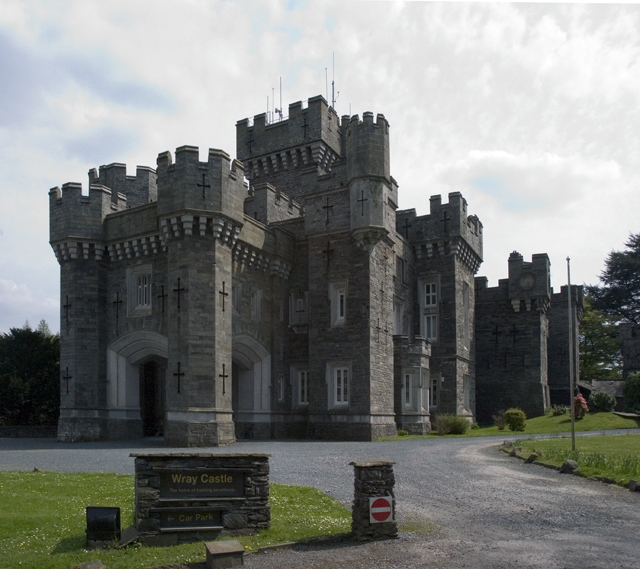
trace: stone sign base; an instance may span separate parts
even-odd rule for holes
[[[140,542],[146,545],[166,546],[189,542],[214,540],[221,535],[240,535],[255,534],[261,529],[270,527],[269,486],[269,473],[268,454],[236,453],[232,454],[198,453],[134,453],[135,461],[135,524]]]

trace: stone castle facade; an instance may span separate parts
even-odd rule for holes
[[[494,381],[537,384],[535,388],[524,387],[517,393],[549,400],[546,339],[552,335],[548,273],[520,298],[522,309],[516,310],[510,286],[489,289],[474,277],[482,261],[483,226],[460,193],[431,197],[429,215],[398,209],[398,186],[390,171],[388,122],[382,114],[340,118],[321,96],[290,105],[288,118],[269,125],[264,114],[237,122],[237,161],[221,150],[211,150],[201,163],[198,148],[186,146],[158,155],[156,170],[139,166],[134,178],[121,163],[90,170],[88,195],[75,182],[50,190],[50,241],[61,267],[61,410],[58,438],[63,441],[117,439],[162,433],[168,446],[227,445],[248,434],[266,438],[298,437],[363,440],[393,435],[401,428],[413,433],[428,433],[433,413],[450,413],[475,419],[477,406],[491,408],[480,387],[495,391]],[[538,335],[528,343],[538,350],[525,366],[538,372],[488,379],[483,358],[497,348],[488,339],[493,325],[505,328],[513,324]],[[501,306],[502,316],[484,316],[492,303]]]

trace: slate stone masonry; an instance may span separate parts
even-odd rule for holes
[[[394,461],[383,459],[378,460],[358,461],[349,463],[354,467],[354,498],[352,510],[352,531],[356,540],[365,541],[380,539],[396,538],[398,534],[397,525],[395,519],[395,502],[394,491],[395,479],[393,469]],[[370,523],[370,498],[381,497],[391,497],[392,511],[390,521],[381,523]]]
[[[269,485],[269,454],[236,453],[232,454],[192,453],[132,453],[135,460],[135,525],[140,541],[146,545],[163,546],[214,539],[220,535],[242,535],[255,533],[270,526]],[[232,482],[232,490],[211,484],[208,493],[202,481],[216,475]],[[186,484],[177,481],[180,476],[189,477]],[[173,492],[182,492],[186,490],[184,497],[174,497]]]

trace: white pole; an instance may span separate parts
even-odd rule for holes
[[[574,383],[574,375],[573,371],[574,367],[573,363],[574,353],[572,306],[571,281],[570,276],[570,258],[566,257],[567,265],[568,315],[569,337],[569,365],[570,387],[570,398],[571,420],[571,429],[572,451],[575,451],[575,416],[574,393],[575,388]]]

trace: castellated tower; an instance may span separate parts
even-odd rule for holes
[[[531,262],[525,262],[520,254],[514,251],[509,258],[509,277],[499,281],[498,287],[488,289],[486,277],[476,279],[476,324],[478,364],[477,371],[477,408],[479,421],[491,422],[492,414],[511,407],[520,407],[529,416],[542,415],[550,402],[548,379],[548,355],[549,321],[548,314],[552,291],[550,284],[550,263],[547,254],[534,254]]]
[[[166,284],[171,299],[167,304],[168,369],[166,422],[164,428],[165,443],[172,446],[197,446],[230,444],[235,440],[231,403],[232,335],[232,316],[231,303],[227,298],[232,288],[232,249],[243,225],[243,201],[246,194],[241,163],[235,162],[231,165],[229,156],[220,150],[209,150],[208,162],[199,162],[198,147],[183,146],[177,149],[174,164],[169,153],[160,154],[157,161],[158,183],[157,213],[161,238],[167,250],[166,261],[167,265]]]
[[[123,165],[113,165],[90,171],[90,181],[101,181],[113,187],[91,184],[88,196],[82,196],[80,184],[66,184],[50,191],[51,244],[61,265],[61,354],[62,388],[59,439],[65,441],[127,438],[162,432],[168,445],[193,446],[228,444],[235,441],[231,412],[231,314],[229,298],[231,287],[231,251],[243,224],[243,200],[246,194],[242,165],[220,151],[210,149],[207,162],[199,163],[198,148],[185,146],[177,149],[175,164],[168,152],[159,155],[157,172],[139,167],[135,178],[125,176]],[[129,192],[136,207],[128,208]]]
[[[399,211],[397,217],[397,232],[412,249],[404,254],[411,264],[402,271],[411,270],[417,284],[417,293],[411,299],[410,314],[416,315],[407,324],[415,335],[428,341],[431,347],[429,393],[432,416],[443,413],[462,416],[474,421],[476,407],[475,398],[475,309],[474,276],[482,262],[483,248],[483,226],[477,216],[468,214],[466,201],[458,191],[449,194],[447,203],[443,203],[440,195],[430,197],[430,213],[424,216],[416,216],[415,210]]]
[[[64,441],[103,439],[107,427],[106,332],[107,275],[105,253],[106,242],[103,223],[107,215],[126,209],[126,196],[113,189],[100,185],[90,184],[88,195],[83,195],[81,183],[65,183],[61,190],[57,187],[50,190],[50,242],[61,268],[61,313],[60,322],[61,410],[59,422],[59,439]]]

